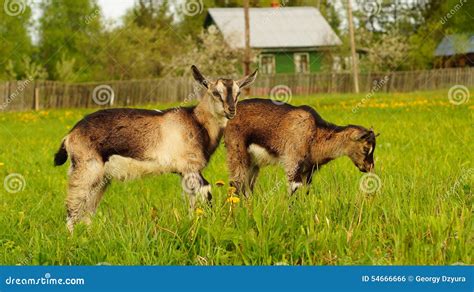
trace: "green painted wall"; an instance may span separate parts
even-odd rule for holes
[[[293,55],[292,51],[287,53],[275,53],[275,59],[276,73],[294,73],[294,64]]]
[[[294,56],[294,52],[262,52],[265,54],[273,54],[275,57],[276,73],[295,73]],[[320,52],[313,51],[309,52],[310,56],[310,72],[319,72],[323,63],[324,53]]]
[[[324,53],[320,52],[316,52],[312,51],[314,52],[310,52],[310,71],[313,72],[317,72],[321,71],[321,69],[323,62],[324,57]]]

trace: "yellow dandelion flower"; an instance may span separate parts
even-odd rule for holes
[[[219,180],[215,182],[216,186],[221,187],[225,185],[225,182],[223,180]]]
[[[4,164],[3,162],[0,162],[0,167],[5,165]]]
[[[231,186],[231,187],[228,188],[228,195],[232,195],[235,194],[236,190],[236,188]]]
[[[236,204],[240,202],[240,198],[234,196],[230,196],[226,201],[229,203]]]
[[[204,214],[204,211],[200,208],[196,208],[195,213],[197,216],[200,216]]]

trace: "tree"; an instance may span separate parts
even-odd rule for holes
[[[76,74],[74,69],[75,65],[75,61],[76,62],[74,58],[70,59],[69,59],[64,55],[62,55],[61,59],[56,63],[55,72],[55,79],[58,80],[68,82],[72,82],[76,80],[77,80],[77,74]]]
[[[474,16],[474,1],[454,0],[439,1],[431,0],[426,5],[422,14],[422,25],[416,28],[416,32],[409,37],[409,43],[411,48],[408,61],[411,69],[417,69],[432,68],[436,59],[434,56],[434,52],[437,46],[445,35],[456,34],[472,34],[472,20]]]
[[[56,1],[46,1],[42,2],[41,6],[43,10],[43,14],[40,20],[39,34],[40,38],[39,45],[40,57],[44,61],[44,65],[47,69],[50,78],[56,77],[56,64],[61,61],[62,57],[76,60],[74,69],[78,72],[77,76],[79,80],[89,80],[92,74],[92,62],[99,49],[97,45],[101,37],[102,26],[100,10],[95,0],[58,0]]]
[[[21,64],[23,57],[31,55],[33,50],[31,39],[28,33],[28,30],[31,24],[31,9],[27,2],[24,1],[16,3],[11,2],[9,6],[7,2],[0,9],[0,38],[1,42],[0,49],[0,79],[23,78],[25,73],[21,71]]]
[[[127,18],[126,22],[134,22],[137,26],[149,28],[154,29],[164,28],[169,27],[173,25],[173,16],[170,12],[169,2],[166,0],[138,0],[137,4],[133,7],[126,17]]]
[[[206,30],[202,30],[198,35],[196,43],[191,37],[187,37],[187,43],[188,51],[171,59],[165,70],[174,76],[182,76],[187,74],[190,65],[193,64],[197,65],[201,70],[210,76],[222,76],[234,73],[236,72],[236,68],[240,68],[243,55],[243,50],[231,48],[225,41],[215,26],[211,26]]]

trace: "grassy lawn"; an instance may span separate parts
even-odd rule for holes
[[[91,226],[78,225],[73,236],[69,236],[65,226],[66,166],[53,167],[53,156],[66,132],[84,115],[92,110],[51,110],[38,112],[4,113],[0,114],[0,184],[8,174],[17,173],[24,178],[24,189],[14,193],[0,186],[0,265],[92,265],[101,264],[124,265],[271,265],[277,264],[304,265],[355,265],[474,264],[472,245],[474,239],[473,224],[473,101],[457,106],[448,102],[447,91],[403,94],[376,94],[363,102],[364,95],[293,97],[291,104],[310,104],[326,119],[337,124],[361,124],[380,132],[375,153],[376,173],[380,177],[381,188],[371,195],[360,190],[359,183],[362,175],[348,158],[341,158],[327,165],[315,177],[308,196],[303,190],[288,198],[282,169],[277,167],[265,168],[260,176],[254,195],[235,204],[227,202],[227,170],[225,163],[225,149],[221,145],[205,172],[206,178],[213,183],[214,203],[212,210],[203,206],[203,214],[190,217],[182,195],[179,177],[171,174],[128,182],[113,182],[104,197]],[[225,181],[226,185],[220,188],[214,184],[219,180]],[[173,105],[153,105],[148,108],[165,108]]]

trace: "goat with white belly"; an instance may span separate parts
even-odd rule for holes
[[[126,108],[101,110],[87,116],[76,124],[70,132],[63,140],[61,147],[55,156],[55,165],[63,165],[70,156],[71,162],[67,200],[67,227],[71,233],[79,220],[90,224],[90,217],[95,211],[111,178],[122,180],[132,179],[148,174],[176,173],[182,176],[184,191],[189,194],[191,208],[194,208],[196,200],[211,200],[210,185],[204,178],[201,172],[218,146],[228,120],[233,119],[236,114],[236,106],[241,89],[251,84],[256,79],[256,72],[239,80],[223,79],[211,81],[204,77],[196,67],[192,65],[193,77],[207,90],[196,107],[183,107],[162,111]]]
[[[341,156],[348,156],[359,170],[363,172],[374,171],[374,161],[373,157],[376,144],[376,134],[370,129],[355,125],[338,126],[326,121],[309,106],[301,106],[297,107],[287,104],[276,105],[272,100],[258,99],[248,99],[239,103],[239,115],[234,120],[230,121],[224,132],[231,183],[237,190],[247,195],[252,191],[260,168],[270,164],[281,164],[285,169],[289,185],[288,193],[294,193],[301,185],[307,185],[311,183],[314,172],[329,162]]]

